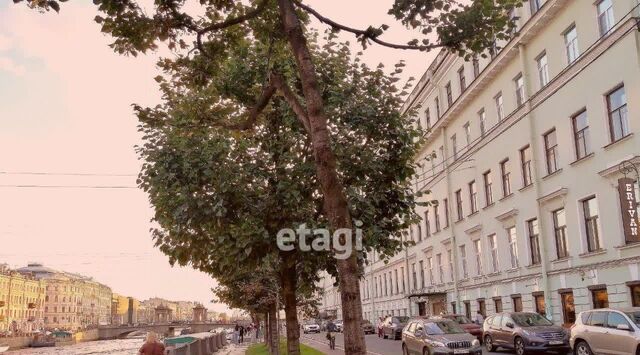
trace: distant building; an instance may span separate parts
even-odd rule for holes
[[[11,270],[5,265],[0,265],[0,331],[26,332],[27,333],[44,328],[44,317],[45,287],[43,282],[30,275],[23,275],[13,270]]]
[[[140,306],[140,301],[132,297],[123,296],[118,294],[114,293],[112,297],[112,305],[111,310],[112,314],[111,319],[111,323],[115,325],[131,324],[135,324],[139,322],[138,318],[139,314]]]
[[[55,270],[38,263],[30,263],[28,266],[17,270],[21,274],[30,275],[34,278],[43,282],[46,290],[44,306],[44,328],[49,329],[61,329],[74,330],[111,323],[112,292],[109,287],[97,282],[89,277],[62,271]]]

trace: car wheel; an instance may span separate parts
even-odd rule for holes
[[[409,355],[408,349],[407,348],[405,344],[402,344],[402,351],[403,355]]]
[[[429,355],[429,350],[426,348],[424,348],[422,352],[423,355]]]
[[[514,343],[514,348],[516,355],[524,355],[526,351],[525,349],[525,345],[523,339],[519,337],[516,337]]]
[[[497,348],[493,345],[493,343],[492,339],[490,335],[486,335],[484,338],[484,344],[487,351],[492,352]]]
[[[587,342],[583,341],[579,341],[575,346],[575,347],[574,351],[576,355],[593,355],[593,353],[590,348]]]

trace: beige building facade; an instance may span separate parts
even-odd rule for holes
[[[6,266],[0,265],[0,331],[4,332],[7,331],[23,333],[29,333],[43,328],[44,324],[44,316],[45,288],[43,282],[36,279],[28,275],[23,275],[12,270]]]
[[[36,263],[31,263],[26,267],[16,270],[24,275],[29,275],[42,282],[45,286],[44,317],[44,329],[58,329],[75,330],[93,327],[111,323],[112,292],[110,288],[88,277],[76,274],[55,270]]]
[[[405,109],[417,108],[416,122],[425,130],[424,142],[415,163],[420,164],[413,188],[430,192],[422,198],[433,203],[416,211],[424,219],[406,234],[417,244],[393,257],[387,264],[376,260],[367,266],[361,284],[364,317],[372,321],[386,315],[418,315],[450,312],[473,315],[479,310],[487,316],[499,311],[523,310],[543,313],[556,324],[571,324],[578,312],[591,308],[640,306],[640,246],[637,227],[638,176],[632,166],[640,167],[640,43],[637,0],[572,1],[568,0],[528,1],[512,13],[519,27],[509,42],[496,44],[496,50],[485,58],[467,61],[445,51],[439,53],[408,98]],[[324,278],[321,310],[341,315],[339,293],[330,278]]]

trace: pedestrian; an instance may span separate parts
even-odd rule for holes
[[[160,342],[158,340],[157,334],[153,332],[148,332],[145,343],[139,350],[138,353],[140,355],[165,355],[165,346]]]
[[[240,343],[243,343],[244,341],[244,336],[245,330],[244,326],[240,326],[239,333],[240,339]]]
[[[484,317],[480,310],[478,310],[475,317],[475,323],[479,325],[482,325],[484,321]]]
[[[239,326],[240,325],[236,324],[234,329],[233,336],[233,343],[236,343],[236,345],[239,341]]]
[[[383,321],[384,321],[383,317],[379,317],[379,320],[377,326],[378,337],[382,338],[383,336]]]
[[[335,324],[330,320],[328,321],[326,328],[327,328],[327,332],[326,337],[328,341],[329,339],[329,346],[331,350],[335,350],[335,335],[332,333],[338,330]]]

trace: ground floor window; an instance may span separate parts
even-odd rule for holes
[[[534,297],[535,309],[538,314],[545,316],[546,314],[545,299],[543,294],[535,294]]]
[[[470,301],[464,301],[465,314],[467,317],[467,318],[471,319],[471,312]]]
[[[451,302],[452,312],[454,314],[458,313],[457,312],[456,302]]]
[[[484,318],[485,316],[486,318],[486,307],[485,300],[483,299],[479,299],[478,302],[478,309]]]
[[[561,294],[561,301],[563,313],[563,319],[565,324],[571,324],[575,323],[576,318],[574,301],[573,292],[566,292]]]
[[[632,304],[633,307],[640,307],[640,284],[635,284],[637,285],[631,285],[630,288]]]
[[[591,290],[593,301],[593,308],[596,309],[603,308],[607,308],[609,307],[608,298],[608,294],[606,288],[601,288],[603,289],[597,289]]]
[[[523,309],[522,304],[522,300],[521,296],[517,295],[519,296],[512,296],[513,310],[515,312],[522,312]]]
[[[502,298],[494,298],[495,313],[499,313],[503,312]]]

